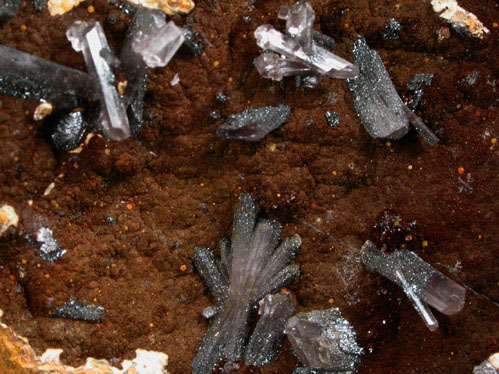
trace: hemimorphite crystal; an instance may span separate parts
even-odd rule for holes
[[[100,122],[104,133],[108,138],[118,141],[128,138],[131,134],[125,106],[123,101],[118,94],[115,83],[115,78],[108,60],[104,56],[109,55],[110,51],[104,32],[100,23],[94,20],[86,21],[75,21],[67,30],[66,35],[75,50],[83,53],[86,65],[89,72],[97,77],[99,81],[101,95],[100,99],[101,103]]]
[[[254,33],[258,46],[265,50],[275,52],[275,54],[262,55],[254,61],[256,68],[263,77],[281,81],[283,76],[313,73],[324,75],[334,78],[351,78],[357,76],[358,70],[356,66],[330,52],[334,46],[334,40],[313,30],[313,23],[316,15],[308,1],[304,0],[289,7],[281,7],[278,17],[286,20],[286,34],[277,31],[270,25],[262,25],[257,28]]]
[[[96,305],[90,304],[88,306],[85,300],[81,304],[77,302],[75,298],[70,298],[69,302],[60,307],[54,308],[51,312],[52,316],[62,318],[69,319],[73,319],[80,320],[88,322],[100,323],[105,312],[104,307]]]
[[[135,14],[126,36],[120,55],[120,57],[125,74],[127,83],[124,94],[124,99],[127,110],[131,131],[133,135],[138,135],[142,129],[143,121],[143,101],[147,86],[147,67],[141,55],[134,50],[133,45],[145,34],[151,34],[156,28],[157,19],[164,20],[164,14],[159,11],[152,10],[145,8],[138,8]]]
[[[259,312],[260,318],[250,338],[246,348],[244,361],[245,365],[254,365],[259,367],[272,362],[276,359],[284,336],[284,329],[286,321],[290,318],[294,310],[295,304],[290,293],[280,293],[278,294],[265,296],[259,303]]]
[[[375,271],[391,280],[403,289],[430,330],[434,332],[438,327],[438,322],[425,304],[429,305],[447,315],[454,315],[463,309],[465,301],[465,288],[450,279],[422,259],[413,252],[403,249],[388,253],[378,250],[371,241],[366,241],[362,248],[362,261],[370,271]]]
[[[173,21],[166,23],[164,14],[160,12],[152,12],[148,14],[149,23],[143,23],[139,31],[135,34],[131,43],[133,49],[137,54],[141,55],[144,61],[148,67],[165,67],[183,43],[185,39],[184,34],[181,28],[177,27]]]
[[[72,109],[88,101],[98,100],[99,95],[99,87],[97,81],[89,74],[33,56],[10,47],[0,45],[0,93],[23,98],[51,103],[57,109]]]
[[[359,36],[354,44],[353,54],[355,63],[360,67],[360,73],[358,77],[347,80],[350,90],[353,94],[355,109],[363,125],[373,138],[390,139],[398,139],[404,136],[409,130],[409,123],[413,124],[415,128],[429,145],[435,145],[439,140],[426,126],[421,119],[405,106],[398,94],[384,66],[383,62],[377,52],[369,48],[364,38]]]
[[[222,240],[220,246],[220,261],[208,249],[196,248],[194,260],[196,267],[205,281],[217,304],[206,316],[212,317],[210,324],[191,366],[193,374],[210,374],[217,363],[223,359],[229,364],[244,357],[245,346],[249,330],[249,313],[265,295],[277,292],[299,276],[299,268],[295,265],[288,265],[300,248],[301,242],[299,235],[284,240],[277,248],[280,236],[280,224],[274,221],[261,219],[257,222],[257,207],[252,195],[242,194],[237,205],[233,224],[232,241]]]
[[[330,373],[353,371],[360,362],[363,351],[356,341],[356,334],[353,328],[347,320],[342,317],[338,308],[332,308],[332,309],[320,311],[313,311],[309,313],[300,313],[290,318],[286,323],[285,332],[293,348],[293,350],[302,363],[313,372],[324,372],[319,369],[325,370]],[[310,371],[300,371],[305,373]]]
[[[290,107],[284,104],[281,104],[275,107],[250,108],[241,113],[229,116],[229,119],[216,130],[216,135],[221,138],[251,141],[259,141],[270,132],[280,127],[288,119],[290,112]]]

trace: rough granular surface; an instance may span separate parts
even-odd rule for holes
[[[405,102],[413,93],[406,87],[416,73],[433,74],[431,85],[425,87],[416,113],[442,141],[432,148],[421,142],[413,130],[399,141],[373,140],[358,120],[346,82],[322,77],[315,88],[296,87],[294,77],[278,83],[260,77],[252,62],[260,52],[252,33],[263,23],[283,30],[284,24],[275,17],[281,5],[293,4],[258,0],[249,8],[245,1],[198,1],[190,15],[171,17],[179,27],[192,24],[205,48],[199,56],[181,50],[165,68],[150,69],[144,103],[144,123],[140,136],[121,142],[108,142],[95,134],[78,153],[54,152],[45,123],[32,120],[37,102],[0,95],[0,202],[14,206],[21,220],[17,228],[12,227],[0,237],[0,308],[5,311],[3,321],[28,338],[39,354],[49,347],[64,347],[63,362],[80,366],[88,356],[119,362],[132,358],[137,347],[168,353],[170,373],[187,373],[208,325],[200,313],[215,302],[192,264],[195,246],[218,250],[219,239],[230,236],[232,217],[240,192],[254,193],[260,207],[260,216],[283,223],[282,238],[299,234],[303,245],[295,260],[303,274],[288,289],[296,298],[296,313],[338,308],[355,330],[364,353],[358,373],[469,373],[499,347],[498,200],[499,133],[496,83],[499,73],[497,62],[498,11],[494,0],[461,0],[459,4],[477,16],[491,32],[481,40],[459,34],[433,11],[429,1],[343,0],[310,1],[316,14],[315,29],[335,39],[335,53],[352,62],[352,44],[360,34],[381,57],[398,93]],[[413,250],[431,265],[467,288],[465,309],[454,316],[436,315],[441,327],[430,333],[400,288],[361,266],[359,248],[370,236],[377,215],[387,207],[417,222],[422,244]],[[99,20],[111,47],[118,55],[132,17],[106,1],[86,1],[63,16],[51,17],[47,10],[36,13],[31,1],[22,2],[17,16],[0,25],[0,43],[68,67],[86,71],[83,56],[72,49],[64,33],[75,20]],[[218,139],[214,132],[230,115],[252,107],[274,106],[281,102],[292,109],[286,124],[255,143]],[[100,324],[51,317],[49,311],[73,298],[106,308]],[[24,238],[35,233],[40,225],[51,228],[54,238],[66,254],[54,263],[44,261]],[[276,362],[262,368],[263,373],[291,374],[300,364],[292,354],[287,339]],[[385,22],[393,18],[402,26],[397,40],[382,39]],[[339,114],[340,126],[327,126],[327,111]],[[215,99],[218,91],[231,98],[224,103]],[[172,87],[170,83],[177,73],[180,81]]]

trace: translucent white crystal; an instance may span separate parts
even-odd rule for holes
[[[118,94],[115,84],[115,78],[110,66],[105,57],[110,51],[103,29],[99,22],[92,20],[88,22],[80,21],[75,21],[67,30],[66,35],[75,50],[83,53],[86,65],[89,72],[96,75],[99,80],[101,91],[101,105],[100,120],[105,135],[110,139],[119,141],[130,137],[130,130],[125,106]]]
[[[282,19],[286,19],[286,31],[291,36],[309,53],[312,51],[313,40],[312,42],[313,26],[315,18],[315,14],[309,2],[305,0],[303,0],[289,7],[282,7],[277,16]]]
[[[286,323],[285,332],[297,356],[303,364],[310,368],[335,370],[333,372],[354,370],[356,365],[360,362],[360,357],[363,351],[358,345],[356,341],[356,334],[353,328],[347,320],[342,317],[338,308],[332,308],[332,309],[320,311],[313,311],[309,313],[300,313],[290,318]]]
[[[310,54],[308,54],[304,48],[295,39],[276,30],[270,25],[261,25],[256,29],[254,33],[258,46],[265,50],[267,49],[278,53],[293,61],[298,62],[308,67],[312,70],[322,75],[327,75],[334,78],[351,78],[357,76],[358,70],[356,66],[323,48],[315,44],[312,45]]]
[[[388,253],[384,253],[376,248],[372,242],[366,241],[362,248],[362,261],[369,270],[378,272],[400,286],[412,301],[417,311],[422,317],[430,330],[434,331],[439,325],[429,310],[425,307],[424,302],[447,315],[454,315],[463,309],[465,302],[465,289],[434,268],[414,253],[404,249]]]
[[[185,40],[184,33],[181,28],[177,27],[173,21],[166,23],[163,15],[159,14],[154,14],[154,22],[151,22],[150,27],[138,34],[132,43],[132,47],[136,53],[140,54],[143,58],[148,67],[161,67],[166,66]]]
[[[277,81],[281,81],[283,77],[310,73],[313,71],[306,66],[297,62],[281,57],[278,53],[269,52],[267,53],[263,53],[254,60],[254,64],[257,70],[262,77],[272,79]]]

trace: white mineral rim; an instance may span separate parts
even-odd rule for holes
[[[465,27],[474,37],[483,38],[484,33],[488,34],[490,32],[476,16],[472,13],[459,6],[456,0],[432,0],[431,3],[435,12],[439,13],[440,17],[445,19],[450,22]]]

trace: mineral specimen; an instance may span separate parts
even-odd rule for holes
[[[328,126],[332,127],[336,127],[339,126],[339,115],[335,112],[331,112],[327,111],[326,113],[326,117],[328,125]]]
[[[283,125],[289,116],[290,112],[289,105],[281,104],[275,107],[250,108],[241,113],[230,116],[227,121],[216,130],[216,135],[221,138],[241,140],[252,141],[259,141],[267,134]]]
[[[347,80],[350,90],[354,96],[354,105],[359,118],[366,129],[373,138],[392,139],[399,139],[409,131],[409,121],[421,135],[425,141],[431,145],[435,145],[439,140],[426,126],[421,119],[405,106],[398,94],[379,55],[369,48],[364,38],[359,36],[355,42],[353,51],[355,63],[360,67],[360,73],[358,77]]]
[[[391,40],[398,40],[399,38],[399,34],[402,28],[400,24],[394,19],[390,19],[385,22],[382,32],[382,37],[384,41]]]
[[[33,3],[36,11],[39,12],[44,10],[47,6],[47,0],[33,0]]]
[[[465,289],[434,268],[418,256],[414,252],[403,249],[388,253],[378,250],[371,241],[366,241],[362,248],[362,261],[370,271],[375,271],[391,280],[403,289],[430,330],[435,331],[438,327],[438,322],[424,303],[428,304],[446,315],[454,315],[463,309],[465,301]]]
[[[0,45],[0,93],[18,97],[52,103],[57,109],[66,108],[71,109],[86,102],[98,99],[99,91],[98,85],[91,75],[25,53],[10,47]]]
[[[192,25],[187,25],[181,28],[184,35],[184,46],[188,48],[194,55],[194,56],[198,56],[202,54],[203,50],[203,45],[197,39],[199,32],[194,29]]]
[[[195,248],[194,264],[205,281],[217,304],[210,314],[216,312],[204,337],[198,352],[191,365],[193,374],[211,373],[215,365],[223,359],[229,364],[243,358],[249,327],[250,312],[265,295],[275,293],[298,277],[300,269],[295,265],[287,265],[295,256],[301,245],[300,237],[296,235],[283,241],[276,249],[280,235],[280,224],[274,221],[261,219],[256,223],[257,207],[252,195],[242,194],[237,205],[233,223],[232,242],[222,239],[220,247],[221,260],[216,259],[210,250],[203,248]],[[274,331],[271,325],[269,331]]]
[[[52,316],[61,318],[70,319],[83,320],[81,321],[100,323],[105,311],[102,306],[94,305],[87,305],[86,301],[83,301],[80,305],[75,298],[70,298],[69,302],[60,307],[54,308],[51,312]]]
[[[499,374],[499,353],[496,353],[491,355],[488,359],[483,361],[480,365],[474,367],[473,372],[473,374]]]
[[[52,133],[51,138],[55,148],[62,151],[69,151],[76,148],[79,144],[83,137],[87,128],[87,124],[83,117],[83,113],[80,111],[73,111],[73,112],[56,115],[53,119],[51,116],[51,121],[54,121],[56,124]]]
[[[195,3],[191,0],[126,0],[133,4],[147,8],[160,10],[169,15],[173,15],[179,13],[188,13],[195,7]]]
[[[2,0],[0,3],[0,22],[3,22],[8,20],[13,17],[18,13],[21,0]]]
[[[407,87],[409,90],[414,92],[414,96],[407,104],[408,107],[413,110],[417,108],[422,97],[423,93],[423,88],[426,86],[431,85],[433,77],[433,74],[428,74],[416,73],[407,85]]]
[[[12,226],[17,227],[19,220],[19,218],[14,208],[11,206],[7,204],[3,204],[0,208],[0,235],[2,235],[8,228]]]
[[[435,12],[439,13],[440,17],[445,19],[452,24],[452,25],[459,33],[465,32],[482,39],[485,34],[491,33],[478,19],[473,13],[469,12],[460,6],[459,5],[456,0],[432,0],[431,3]]]
[[[67,30],[66,35],[75,50],[83,53],[86,65],[89,72],[98,78],[100,85],[101,101],[100,124],[104,133],[109,139],[119,141],[128,138],[131,134],[125,106],[123,101],[118,94],[115,84],[115,78],[108,60],[103,56],[112,54],[100,23],[94,20],[86,21],[75,21]]]
[[[245,365],[254,365],[259,367],[272,362],[276,359],[284,336],[284,329],[286,321],[290,318],[294,310],[295,304],[289,293],[280,293],[278,294],[265,296],[259,303],[259,312],[260,318],[250,338],[246,348],[244,361]]]
[[[40,246],[39,250],[40,252],[40,257],[44,260],[50,262],[54,262],[61,258],[66,252],[66,250],[62,249],[59,245],[57,241],[53,238],[53,234],[52,230],[48,228],[43,227],[38,230],[36,239]]]
[[[331,308],[333,309],[318,311],[313,311],[309,313],[300,313],[290,318],[286,323],[285,332],[290,342],[295,353],[300,360],[308,369],[303,368],[295,372],[312,374],[313,373],[322,373],[353,372],[360,361],[363,350],[356,342],[356,334],[353,328],[347,320],[342,317],[338,308]]]
[[[133,45],[145,33],[150,33],[157,18],[164,19],[164,15],[158,11],[155,11],[144,8],[139,8],[135,14],[127,33],[120,55],[121,60],[127,82],[124,95],[124,100],[128,115],[130,128],[133,135],[138,135],[142,129],[143,121],[143,101],[147,86],[147,67],[141,55],[134,50]]]
[[[148,67],[165,67],[183,43],[185,39],[184,34],[181,28],[177,27],[173,21],[166,23],[164,14],[160,12],[144,11],[140,13],[139,18],[135,18],[135,31],[130,41],[133,51],[141,56]]]
[[[279,81],[285,76],[314,73],[335,78],[351,78],[357,76],[358,72],[357,67],[332,53],[328,49],[334,48],[334,41],[330,38],[312,30],[315,14],[307,0],[303,0],[289,7],[283,6],[279,12],[279,18],[286,20],[286,30],[287,34],[283,34],[276,30],[270,25],[259,26],[254,33],[258,46],[265,50],[269,50],[276,53],[264,53],[255,59],[254,64],[260,74],[264,77]]]

